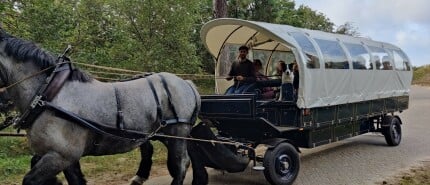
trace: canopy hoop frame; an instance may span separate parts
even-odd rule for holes
[[[271,50],[271,53],[267,61],[266,62],[265,74],[267,75],[268,69],[269,64],[274,52],[275,52],[278,47],[279,47],[280,43],[276,43],[278,44]]]
[[[220,55],[225,46],[225,44],[230,37],[238,30],[242,28],[243,27],[242,25],[238,27],[231,32],[226,38],[223,42],[223,43],[219,51],[218,52],[216,59],[217,62],[218,60]]]

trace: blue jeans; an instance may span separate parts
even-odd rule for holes
[[[244,89],[245,90],[251,85],[253,84],[242,84],[240,85],[234,85],[228,88],[225,94],[242,94],[244,93]]]

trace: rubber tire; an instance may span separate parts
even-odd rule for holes
[[[396,146],[400,144],[402,136],[401,123],[401,122],[398,117],[390,116],[385,116],[383,119],[383,125],[385,125],[385,127],[383,127],[382,133],[385,137],[385,139],[388,145],[391,146]]]
[[[300,167],[300,158],[298,153],[295,147],[289,143],[280,143],[273,149],[268,149],[265,154],[263,162],[264,170],[264,175],[266,179],[270,184],[275,185],[290,185],[294,182],[298,175]],[[288,169],[284,169],[281,165],[280,160],[285,160],[289,161]]]

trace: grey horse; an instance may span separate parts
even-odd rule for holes
[[[152,133],[158,129],[162,134],[184,137],[188,137],[200,107],[200,97],[194,85],[172,74],[162,73],[126,82],[104,83],[93,79],[78,69],[74,69],[61,89],[50,102],[50,103],[81,117],[96,123],[100,123],[107,127],[116,128],[118,121],[118,107],[120,103],[123,121],[121,129],[142,133]],[[55,112],[45,109],[26,129],[29,144],[33,152],[40,157],[23,179],[23,185],[38,185],[55,176],[59,173],[78,163],[80,158],[87,155],[107,155],[127,152],[142,145],[146,140],[127,139],[109,135],[101,134],[61,116],[57,116]],[[56,58],[33,43],[12,36],[6,33],[0,28],[0,85],[5,86],[18,112],[24,113],[28,108],[38,90],[45,82],[51,70],[38,74],[42,70],[56,65]],[[185,174],[190,162],[187,152],[187,144],[185,140],[175,139],[166,139],[168,151],[168,170],[173,178],[172,185],[183,184]],[[162,126],[160,118],[177,121]]]

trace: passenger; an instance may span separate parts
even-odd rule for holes
[[[381,64],[379,56],[375,55],[373,57],[373,61],[375,64],[375,68],[376,70],[380,70],[381,68]]]
[[[259,71],[263,70],[262,69],[262,64],[260,60],[259,59],[255,59],[254,61],[254,65],[257,81],[260,81],[269,80],[269,78]],[[273,88],[269,87],[265,87],[261,89],[261,98],[264,99],[271,99],[275,97],[275,93]]]
[[[383,70],[392,70],[392,68],[389,61],[385,61],[384,63],[383,61]]]
[[[294,91],[293,89],[294,95],[294,101],[297,101],[299,86],[299,67],[296,62],[297,61],[294,61],[293,70],[293,87]]]
[[[281,75],[282,84],[281,85],[279,96],[278,100],[292,101],[293,99],[293,85],[292,87],[293,78],[292,74],[290,70],[287,66],[284,61],[282,61],[282,60],[278,62],[277,69],[278,75]]]
[[[393,69],[390,63],[389,58],[388,56],[384,56],[383,58],[382,56],[382,62],[383,60],[382,65],[383,65],[382,68],[384,70],[391,70]]]
[[[244,46],[239,47],[239,52],[238,61],[235,61],[232,65],[230,69],[230,71],[228,75],[227,80],[231,80],[234,79],[234,83],[233,86],[229,87],[227,90],[226,94],[240,94],[247,90],[250,86],[252,84],[256,81],[255,71],[253,63],[248,59],[247,60],[248,51],[248,47],[243,45]]]

